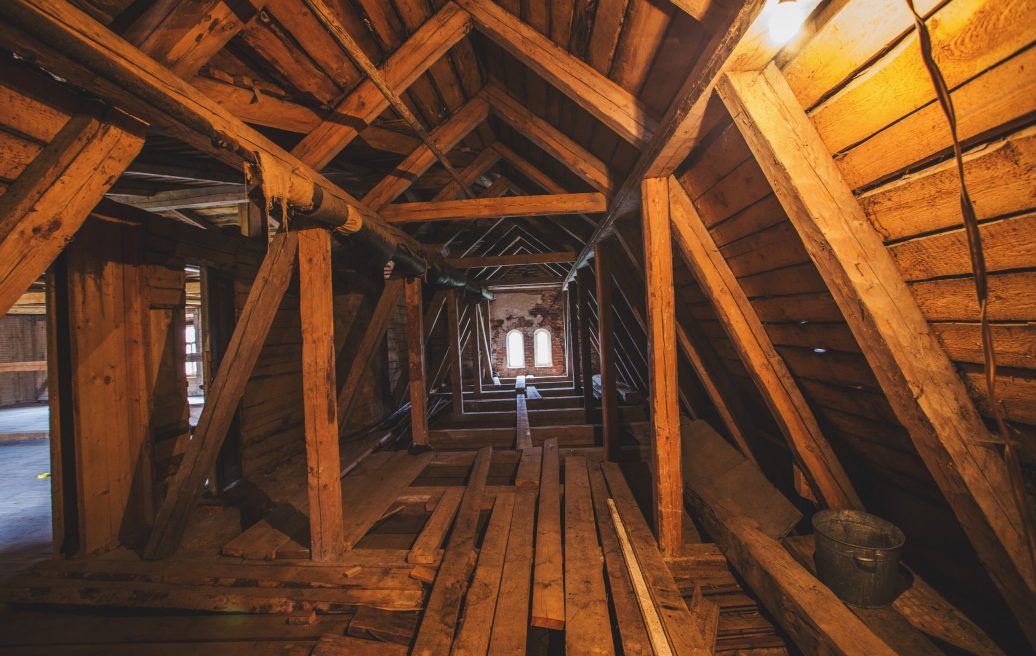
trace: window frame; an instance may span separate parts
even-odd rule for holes
[[[522,369],[526,367],[524,335],[520,329],[513,329],[505,335],[505,360],[506,368],[511,369]],[[517,358],[512,357],[513,348],[512,347],[512,336],[516,336],[518,340]],[[516,358],[519,363],[514,365]]]

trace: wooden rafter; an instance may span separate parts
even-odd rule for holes
[[[388,101],[391,106],[420,138],[428,149],[447,171],[469,198],[475,198],[468,186],[446,156],[444,151],[402,99],[394,87],[378,69],[359,43],[355,40],[341,24],[333,11],[321,0],[301,0],[333,37],[345,50],[351,58]]]
[[[397,223],[454,220],[474,220],[503,217],[545,216],[586,213],[601,213],[607,210],[607,199],[600,193],[521,196],[407,203],[388,205],[381,210],[382,217],[389,223]]]
[[[671,219],[677,246],[704,293],[709,297],[731,341],[785,436],[793,452],[825,505],[834,508],[862,508],[862,503],[822,432],[817,421],[784,361],[776,351],[759,318],[680,183],[673,177],[669,184]]]
[[[74,235],[90,212],[143,146],[143,126],[115,112],[96,114],[86,113],[72,117],[45,148],[28,165],[0,198],[0,315],[5,314],[33,282],[42,275]]]
[[[405,90],[470,31],[472,23],[469,15],[449,1],[416,31],[382,66],[379,73],[390,89]],[[366,79],[293,149],[293,154],[319,168],[325,166],[359,134],[364,126],[372,122],[389,107],[389,102],[371,79]]]
[[[489,101],[496,115],[549,154],[599,192],[609,195],[613,192],[611,175],[606,164],[565,134],[543,119],[537,116],[495,83],[488,83],[485,88],[486,97]]]
[[[477,179],[486,174],[500,159],[500,153],[491,145],[483,150],[461,173],[462,178],[471,186]],[[457,198],[461,192],[459,185],[451,181],[433,197],[432,201],[451,200]]]
[[[222,0],[206,0],[202,2],[183,0],[160,0],[152,5],[122,33],[125,39],[156,59],[182,78],[191,80],[198,71],[256,16],[267,0],[248,0],[241,2]]]
[[[763,72],[726,75],[718,86],[719,92],[844,316],[891,405],[995,582],[1031,640],[1036,644],[1036,562],[1025,528],[1027,508],[1018,504],[1004,460],[981,444],[994,441],[953,365],[931,330],[897,267],[781,73],[771,64]]]
[[[644,177],[669,177],[707,134],[710,126],[705,125],[706,111],[717,82],[724,72],[734,70],[758,70],[776,55],[776,46],[767,43],[765,21],[759,19],[767,0],[749,0],[744,2],[730,20],[726,29],[716,31],[689,75],[669,106],[650,144],[644,148],[625,180],[615,193],[610,211],[598,225],[566,278],[566,283],[573,279],[577,270],[592,258],[596,243],[610,234],[614,222],[634,209],[637,203],[640,182]],[[818,0],[801,0],[804,10],[812,10]]]
[[[524,23],[502,7],[489,0],[458,0],[458,4],[471,13],[477,28],[611,129],[622,138],[637,147],[645,147],[657,129],[657,122],[651,111],[633,95],[586,63],[555,44],[532,27]]]
[[[393,201],[408,188],[435,163],[436,157],[427,145],[421,145],[412,152],[390,173],[377,184],[363,199],[365,203],[379,211]],[[481,95],[477,95],[469,101],[448,120],[431,132],[431,138],[442,152],[448,152],[483,122],[488,115],[489,106]]]
[[[502,267],[515,266],[523,266],[533,264],[546,264],[558,262],[571,262],[575,256],[574,252],[563,252],[530,253],[514,255],[480,256],[448,259],[447,263],[456,268]]]

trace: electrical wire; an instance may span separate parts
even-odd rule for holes
[[[1036,564],[1036,552],[1033,541],[1034,531],[1032,514],[1025,491],[1024,480],[1017,452],[1017,445],[1007,425],[997,396],[996,385],[997,366],[993,335],[989,324],[988,311],[989,294],[986,264],[977,217],[967,188],[962,145],[959,137],[956,114],[949,87],[940,67],[934,59],[931,36],[923,17],[918,13],[913,0],[905,0],[915,22],[923,62],[932,81],[939,104],[945,116],[951,135],[955,161],[960,183],[960,204],[980,314],[980,323],[986,391],[1000,438],[994,443],[1002,446],[1012,494],[1021,516],[1023,532],[1031,565]]]

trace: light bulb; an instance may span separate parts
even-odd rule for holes
[[[805,16],[801,5],[794,0],[780,0],[775,4],[771,6],[767,25],[770,38],[778,45],[782,45],[787,42],[798,33],[804,21]]]

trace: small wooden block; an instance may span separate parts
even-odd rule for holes
[[[435,568],[424,565],[420,565],[410,570],[410,577],[424,583],[431,584],[434,582],[437,572]]]

